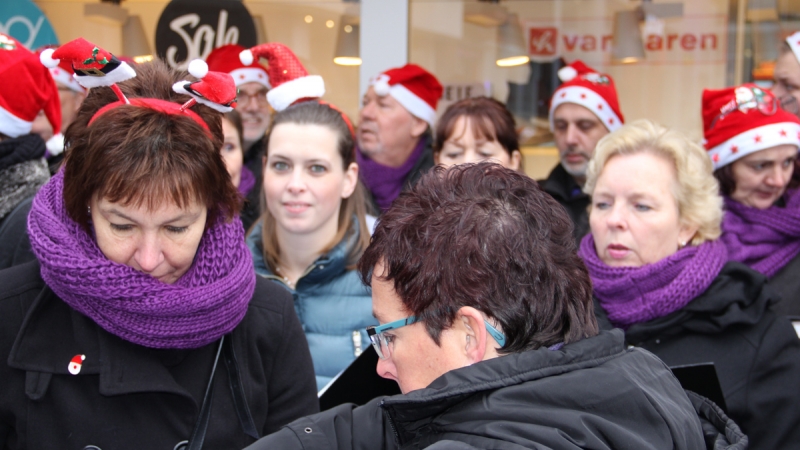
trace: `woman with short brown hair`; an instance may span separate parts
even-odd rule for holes
[[[522,160],[513,116],[503,104],[489,97],[477,97],[462,100],[449,106],[437,124],[434,145],[434,159],[437,164],[448,166],[456,164],[476,162],[489,159],[514,170],[521,170]]]
[[[290,297],[268,283],[256,279],[237,214],[240,198],[219,154],[222,138],[220,115],[235,99],[235,89],[228,75],[191,69],[198,81],[185,81],[182,74],[157,61],[133,68],[80,38],[41,58],[66,59],[76,67],[80,82],[93,87],[66,136],[68,150],[63,169],[36,195],[27,225],[36,261],[0,272],[0,352],[7,363],[0,365],[0,448],[202,448],[240,448],[295,418],[318,409],[310,358]]]

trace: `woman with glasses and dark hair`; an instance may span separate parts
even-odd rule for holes
[[[491,160],[514,170],[521,170],[522,160],[513,116],[503,103],[488,97],[466,98],[449,106],[437,123],[434,145],[434,161],[438,164],[445,166]]]
[[[737,426],[711,403],[695,395],[687,395],[665,365],[649,352],[625,347],[621,330],[597,332],[588,273],[576,252],[571,222],[564,208],[525,174],[489,162],[432,168],[410,190],[401,194],[379,220],[373,239],[358,265],[362,278],[372,286],[372,311],[381,325],[368,330],[379,356],[377,374],[397,382],[403,394],[376,399],[359,408],[343,404],[320,414],[303,418],[254,444],[250,449],[379,449],[402,448],[475,449],[480,448],[705,449],[704,433],[719,445],[737,442],[731,448],[745,448]],[[702,425],[695,408],[715,412],[712,422]]]
[[[722,238],[732,260],[741,262],[770,277],[770,285],[779,293],[781,300],[774,307],[776,312],[800,318],[800,213],[800,173],[797,169],[798,149],[800,145],[800,119],[779,106],[779,102],[771,92],[753,85],[744,85],[739,87],[703,91],[703,114],[705,133],[705,146],[712,161],[724,200],[725,215],[722,224]]]
[[[738,262],[729,262],[725,245],[719,240],[722,204],[710,161],[702,147],[678,132],[642,120],[624,126],[600,140],[588,168],[585,192],[592,197],[589,218],[591,233],[582,240],[580,251],[591,276],[601,328],[617,327],[625,330],[626,343],[649,350],[670,366],[713,363],[729,414],[748,436],[753,449],[796,449],[800,436],[800,344],[789,321],[770,310],[776,294],[767,287],[764,276]]]

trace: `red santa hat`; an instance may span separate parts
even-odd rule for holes
[[[390,95],[414,116],[425,121],[432,127],[434,126],[438,101],[442,96],[443,88],[436,77],[418,65],[412,64],[407,64],[403,67],[390,69],[384,72],[370,82],[376,94],[380,96]]]
[[[782,109],[778,100],[770,91],[753,84],[745,84],[741,86],[714,90],[709,89],[703,90],[702,103],[705,146],[716,170],[752,153],[780,145],[788,144],[800,147],[800,118]]]
[[[135,71],[125,62],[121,61],[108,52],[81,38],[78,38],[63,45],[57,49],[46,49],[41,52],[40,57],[42,63],[49,68],[55,68],[63,62],[70,64],[74,71],[74,79],[85,88],[89,88],[112,85],[126,80],[135,77]]]
[[[60,102],[57,87],[48,70],[41,66],[38,57],[13,38],[4,34],[0,34],[0,79],[5,80],[0,85],[0,133],[13,138],[30,133],[32,124],[38,113],[43,110],[52,127],[55,134],[60,133],[61,121]]]
[[[236,86],[250,82],[258,83],[268,88],[272,88],[268,75],[267,68],[254,60],[249,64],[243,64],[239,56],[241,52],[247,50],[243,47],[236,44],[228,44],[215,49],[207,56],[206,60],[209,70],[217,72],[229,73],[232,76]]]
[[[237,90],[233,79],[231,75],[227,73],[209,71],[208,65],[203,60],[197,59],[190,62],[188,70],[191,75],[199,79],[199,81],[191,82],[186,80],[178,82],[173,85],[173,90],[178,93],[189,95],[193,98],[195,102],[203,104],[223,113],[231,111],[235,105]]]
[[[279,112],[300,100],[321,98],[325,93],[324,80],[318,75],[309,75],[305,68],[293,52],[287,47],[280,43],[265,43],[240,52],[240,59],[243,64],[248,65],[252,64],[256,57],[266,58],[269,66],[268,71],[270,82],[273,87],[267,94],[267,99],[272,108]]]
[[[554,112],[559,105],[566,103],[572,103],[585,107],[599,118],[609,131],[614,131],[624,125],[624,118],[621,111],[613,79],[609,75],[600,73],[589,67],[579,60],[577,60],[558,71],[558,75],[563,83],[554,93],[551,102],[549,114],[551,132],[554,128]]]
[[[55,68],[49,68],[52,77],[57,83],[68,88],[73,91],[79,93],[86,93],[86,89],[77,82],[73,77],[75,72],[72,68],[71,63],[67,61],[61,61]],[[37,53],[40,57],[42,51],[48,48],[55,50],[58,46],[49,46],[38,50]]]

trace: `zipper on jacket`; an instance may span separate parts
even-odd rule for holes
[[[399,434],[397,431],[392,415],[385,406],[385,400],[381,399],[381,407],[386,413],[389,424],[393,434],[395,438],[395,441],[398,446],[403,445],[400,441]]]
[[[352,338],[354,349],[354,354],[356,358],[361,355],[363,351],[362,346],[362,339],[361,334],[359,330],[352,330]]]

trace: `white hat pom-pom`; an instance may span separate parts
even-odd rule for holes
[[[388,82],[390,78],[383,73],[375,82],[373,86],[374,92],[378,95],[382,97],[388,95],[390,92],[390,87]]]
[[[247,66],[251,65],[254,61],[254,56],[251,50],[248,49],[248,50],[241,51],[239,56],[242,63],[243,64]]]
[[[577,70],[570,66],[565,66],[558,71],[558,75],[559,79],[563,82],[567,82],[573,79],[577,76]]]
[[[51,49],[46,49],[41,52],[40,56],[40,60],[42,64],[46,67],[50,68],[54,68],[58,66],[60,60],[51,58],[55,50],[50,48]]]
[[[200,59],[196,59],[191,61],[188,67],[188,72],[193,76],[199,79],[204,78],[208,72],[208,66],[206,62]]]

